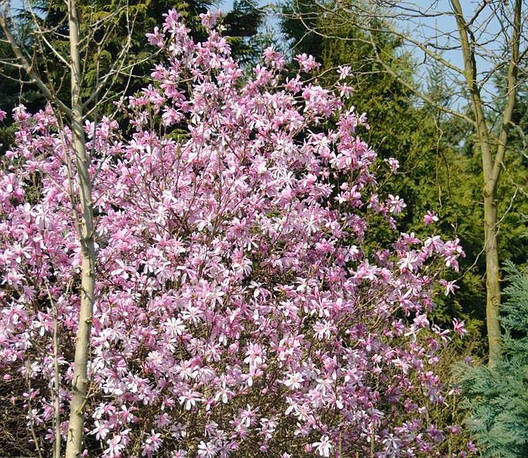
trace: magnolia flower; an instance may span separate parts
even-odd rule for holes
[[[180,404],[184,404],[185,408],[185,410],[190,410],[195,407],[196,403],[201,401],[201,397],[200,393],[191,391],[187,391],[187,392],[179,397]]]
[[[104,422],[99,420],[95,420],[94,425],[95,423],[95,427],[91,432],[90,430],[90,434],[94,434],[98,440],[100,440],[105,439],[108,434],[111,431],[108,427],[107,422]]]
[[[171,452],[170,457],[173,458],[186,458],[187,456],[187,452],[183,450],[179,449],[180,450],[175,450]]]
[[[211,441],[207,442],[201,441],[198,446],[198,450],[197,455],[201,457],[208,458],[213,458],[217,456],[218,447]]]
[[[300,67],[302,71],[306,72],[310,72],[312,70],[320,67],[320,64],[316,62],[315,58],[311,55],[308,55],[304,53],[296,56],[295,59],[299,64]]]
[[[386,159],[387,163],[388,163],[390,168],[393,173],[395,173],[398,171],[399,167],[399,161],[396,159],[391,157],[391,158]]]
[[[292,390],[296,390],[299,389],[304,381],[303,375],[297,372],[293,372],[295,373],[290,373],[286,379],[282,382],[285,386]]]
[[[447,334],[427,321],[437,287],[453,290],[449,283],[438,283],[444,263],[455,268],[462,253],[458,240],[444,242],[436,235],[422,243],[415,234],[398,234],[391,216],[403,211],[406,203],[396,195],[381,198],[376,154],[360,137],[357,126],[367,127],[365,115],[357,113],[340,95],[351,93],[343,79],[332,89],[304,74],[319,67],[313,56],[298,55],[300,71],[288,81],[283,57],[269,47],[262,63],[248,76],[230,54],[229,45],[214,24],[214,16],[202,16],[208,35],[196,42],[174,9],[147,39],[167,57],[155,66],[152,85],[119,104],[130,120],[125,133],[113,118],[85,124],[93,179],[93,203],[97,214],[96,243],[96,300],[91,339],[90,384],[92,412],[89,429],[94,441],[101,441],[102,456],[156,455],[162,449],[172,456],[238,456],[253,446],[255,453],[280,455],[287,450],[327,457],[337,453],[331,439],[343,430],[343,454],[352,447],[347,438],[362,438],[376,417],[390,416],[396,426],[408,421],[410,428],[380,427],[378,445],[396,449],[399,443],[408,456],[439,454],[445,444],[432,442],[438,431],[427,432],[430,404],[409,407],[417,389],[439,402],[445,394],[433,368]],[[68,184],[72,177],[64,159],[71,156],[71,130],[61,128],[50,107],[32,115],[22,106],[13,113],[18,126],[0,171],[0,367],[9,403],[32,402],[28,418],[42,434],[52,429],[53,405],[37,388],[53,385],[53,322],[70,347],[78,321],[81,252]],[[36,383],[22,397],[15,381],[27,375]],[[387,234],[394,243],[371,249],[377,233]],[[60,356],[61,374],[72,374],[72,360]],[[420,343],[415,336],[423,326],[431,329]],[[455,332],[465,333],[463,322],[454,321]],[[277,433],[286,449],[275,451]],[[342,66],[339,78],[348,78],[350,70]],[[397,170],[397,160],[387,159],[390,169]]]
[[[424,216],[423,221],[425,225],[429,225],[433,223],[438,222],[439,219],[437,215],[431,211],[427,211],[426,215]]]
[[[462,337],[467,333],[467,331],[465,327],[465,323],[464,320],[460,321],[458,319],[454,318],[452,322],[453,322],[453,327],[454,331]]]
[[[327,435],[323,435],[320,439],[320,440],[321,441],[312,443],[312,446],[315,447],[315,450],[318,455],[324,457],[330,457],[330,454],[333,449],[333,446],[331,442],[329,437]]]
[[[350,75],[351,71],[351,70],[350,66],[343,65],[345,66],[340,66],[338,69],[339,79],[341,80],[346,78]]]

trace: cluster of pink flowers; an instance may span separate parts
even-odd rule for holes
[[[426,315],[433,306],[433,291],[445,266],[456,268],[461,249],[456,241],[443,242],[436,236],[420,242],[413,234],[395,234],[393,245],[374,250],[366,241],[371,217],[394,225],[393,217],[406,206],[398,196],[381,197],[375,177],[376,155],[356,133],[366,118],[344,108],[338,94],[301,78],[284,79],[284,57],[270,48],[250,79],[244,79],[225,39],[216,31],[212,15],[203,17],[210,36],[202,43],[193,42],[175,10],[169,12],[163,27],[148,35],[150,42],[167,54],[166,62],[153,70],[154,83],[127,103],[134,133],[125,139],[114,120],[105,119],[85,125],[92,161],[97,232],[97,280],[87,412],[87,442],[105,457],[134,456],[208,457],[247,456],[363,456],[375,450],[378,456],[433,456],[445,434],[428,420],[428,408],[444,401],[443,389],[435,372],[436,352],[447,340],[446,333],[432,325]],[[15,144],[7,155],[11,165],[0,173],[0,363],[7,387],[31,379],[29,422],[48,432],[51,440],[54,308],[58,316],[62,407],[66,412],[72,375],[71,358],[79,304],[79,246],[74,222],[67,163],[71,132],[59,128],[50,108],[31,116],[21,106],[14,114],[19,126]],[[300,74],[318,68],[312,57],[298,56]],[[325,127],[335,119],[335,130]]]

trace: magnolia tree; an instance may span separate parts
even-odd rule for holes
[[[366,125],[364,117],[343,108],[342,99],[349,95],[346,67],[335,90],[324,89],[309,75],[318,65],[310,56],[297,56],[298,75],[286,79],[283,56],[269,48],[251,78],[244,77],[210,14],[202,18],[210,33],[206,42],[194,43],[175,10],[168,12],[163,28],[148,35],[150,43],[166,54],[166,62],[153,70],[154,83],[127,103],[133,134],[125,139],[115,121],[104,119],[96,125],[86,122],[97,226],[96,306],[94,311],[84,443],[89,456],[245,457],[260,456],[432,456],[440,454],[446,437],[457,431],[455,426],[442,430],[430,421],[429,410],[447,402],[435,368],[438,350],[448,341],[447,333],[431,325],[427,317],[439,287],[448,291],[454,286],[441,278],[444,268],[457,268],[457,258],[462,252],[457,242],[397,233],[393,219],[406,205],[396,196],[381,197],[374,170],[381,166],[396,170],[396,160],[379,165],[375,154],[355,132]],[[0,360],[3,392],[9,392],[14,406],[24,407],[35,445],[44,456],[55,436],[52,424],[60,425],[63,439],[68,431],[66,416],[73,370],[71,362],[79,311],[80,251],[71,201],[79,183],[67,173],[72,133],[59,126],[51,108],[30,116],[21,106],[14,113],[18,126],[15,145],[6,153],[6,165],[0,176],[0,305]],[[394,232],[394,244],[377,250],[367,241],[371,225],[384,221]]]

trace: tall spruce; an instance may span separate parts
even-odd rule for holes
[[[459,368],[459,375],[463,391],[466,398],[465,407],[469,409],[467,424],[477,441],[484,457],[503,458],[519,458],[528,456],[528,274],[517,269],[512,263],[508,263],[506,269],[509,286],[503,290],[508,300],[502,305],[501,322],[503,332],[502,355],[495,368],[488,368],[483,366],[471,367],[464,365]]]

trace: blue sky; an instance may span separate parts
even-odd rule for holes
[[[414,21],[397,21],[398,28],[409,33],[412,37],[422,42],[428,42],[451,46],[457,44],[457,33],[450,36],[450,32],[456,32],[456,23],[453,15],[442,15],[435,18],[421,18]],[[422,7],[433,6],[435,11],[447,12],[451,10],[448,0],[415,0]],[[443,51],[443,57],[454,65],[462,69],[463,65],[462,54],[460,49]],[[476,6],[482,2],[473,0],[464,0],[462,4],[467,18],[471,17]],[[477,61],[477,66],[483,75],[493,67],[489,60],[479,57]],[[488,38],[499,31],[499,24],[495,19],[485,23],[488,34]],[[417,62],[424,61],[424,52],[409,45],[409,49],[415,57]],[[224,11],[231,10],[234,0],[221,0],[218,4],[218,8]],[[495,89],[492,84],[487,84],[486,91],[489,97],[495,93]],[[446,77],[451,80],[452,87],[457,86],[453,75],[446,71]],[[270,18],[267,23],[268,27],[276,28],[276,19]],[[489,49],[497,48],[502,43],[498,41],[487,45]],[[266,5],[273,4],[274,0],[261,0],[259,4]],[[418,72],[425,75],[426,65]]]

